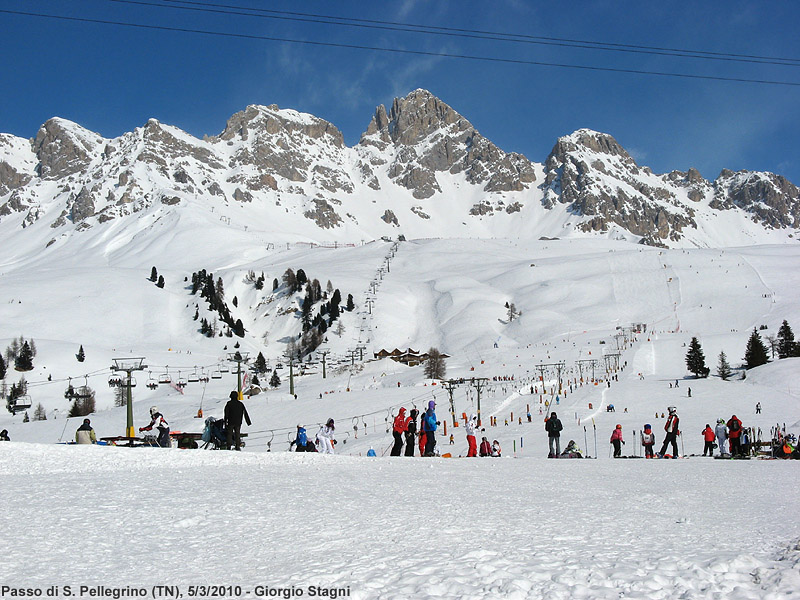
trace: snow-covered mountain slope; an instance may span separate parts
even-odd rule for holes
[[[706,181],[696,170],[658,175],[641,166],[609,135],[583,129],[559,139],[544,165],[502,150],[481,135],[463,116],[425,90],[416,90],[387,109],[379,106],[357,146],[346,147],[341,132],[332,124],[314,116],[272,106],[251,106],[231,117],[221,134],[200,140],[176,128],[154,121],[112,140],[63,119],[48,120],[31,141],[0,134],[0,235],[5,240],[22,229],[37,253],[50,245],[67,246],[69,253],[86,243],[82,238],[97,237],[122,248],[138,234],[147,236],[166,220],[178,235],[185,233],[183,225],[203,220],[218,226],[220,236],[236,230],[264,235],[271,241],[357,242],[385,237],[523,237],[606,237],[662,246],[711,246],[786,242],[800,230],[799,189],[779,175],[764,173],[724,171],[715,182]]]

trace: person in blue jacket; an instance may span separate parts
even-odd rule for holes
[[[423,429],[426,434],[426,443],[424,456],[434,456],[434,450],[436,442],[435,437],[435,432],[439,423],[438,422],[434,411],[435,405],[435,401],[431,400],[428,405],[428,408],[423,419]]]
[[[307,452],[307,433],[305,428],[299,425],[297,427],[297,435],[295,440],[291,442],[290,447],[296,445],[295,452]]]

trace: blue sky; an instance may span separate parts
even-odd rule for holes
[[[42,122],[55,115],[70,119],[109,138],[131,130],[153,117],[199,136],[219,134],[229,116],[250,104],[276,104],[324,117],[341,129],[348,144],[356,144],[377,106],[417,88],[426,88],[449,104],[504,150],[520,152],[542,163],[558,138],[584,126],[613,135],[637,160],[659,172],[696,167],[710,180],[723,168],[774,171],[800,185],[800,87],[710,81],[477,61],[152,30],[0,13],[0,98],[0,131],[33,138]],[[201,2],[468,29],[638,45],[800,59],[800,2],[633,2],[621,1],[569,2],[407,0],[396,2],[317,1],[195,0]],[[251,35],[524,60],[800,83],[800,63],[790,66],[691,59],[422,34],[179,10],[164,0],[143,0],[160,6],[135,5],[105,0],[0,0],[0,9]]]

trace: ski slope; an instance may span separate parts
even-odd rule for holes
[[[19,335],[36,341],[35,369],[25,375],[34,407],[41,402],[48,420],[23,423],[23,415],[0,414],[13,443],[0,444],[0,468],[3,474],[0,544],[17,549],[0,566],[0,585],[180,586],[186,597],[189,584],[240,585],[257,598],[256,586],[287,587],[349,588],[352,598],[791,598],[797,588],[800,532],[791,492],[799,481],[795,461],[717,461],[699,457],[676,461],[610,460],[609,438],[616,423],[622,424],[627,455],[638,455],[637,432],[650,422],[660,448],[667,406],[678,408],[685,455],[701,453],[703,426],[734,414],[767,437],[776,423],[800,433],[800,358],[775,361],[740,378],[695,380],[687,373],[684,359],[690,338],[698,336],[713,376],[722,349],[736,368],[753,326],[774,335],[783,319],[800,323],[800,249],[792,245],[665,250],[597,240],[417,240],[400,243],[387,270],[390,242],[332,249],[297,245],[258,249],[235,239],[202,264],[191,264],[191,245],[180,238],[137,254],[105,253],[2,265],[0,348]],[[164,385],[152,391],[143,386],[150,376],[218,370],[237,339],[201,337],[193,320],[195,302],[182,279],[203,267],[220,276],[248,322],[240,349],[282,363],[281,386],[245,400],[252,421],[244,453],[68,446],[81,419],[66,419],[65,386],[88,383],[96,390],[98,411],[90,417],[98,437],[124,434],[125,408],[113,408],[113,391],[107,384],[113,357],[144,356],[148,368],[137,376],[133,407],[135,428],[148,424],[148,408],[156,404],[176,431],[201,431],[197,410],[218,418],[237,377],[232,373],[178,390]],[[326,378],[319,363],[306,366],[290,395],[284,344],[299,329],[242,280],[247,270],[264,271],[268,284],[290,266],[355,295],[356,311],[342,315],[343,334],[328,333]],[[501,443],[501,459],[458,460],[467,448],[462,426],[454,427],[447,390],[417,368],[372,357],[380,348],[426,350],[433,345],[448,354],[447,378],[484,378],[480,401],[486,436]],[[456,459],[389,458],[390,424],[399,406],[423,408],[433,399],[441,423],[438,446]],[[330,416],[337,422],[337,457],[286,453],[298,423],[312,434]],[[562,449],[571,438],[596,460],[548,460],[543,418],[549,407],[563,421]],[[452,391],[455,416],[478,411],[476,386],[463,383]],[[163,291],[146,280],[154,263],[168,280]],[[615,337],[634,322],[648,325],[645,332]],[[522,314],[509,323],[505,302],[513,302]],[[560,393],[553,366],[564,363]],[[618,353],[618,366],[606,374],[605,363]],[[75,544],[92,549],[74,561]],[[5,381],[9,385],[22,376],[11,368]],[[83,344],[87,362],[74,359]],[[192,243],[212,244],[199,233]],[[365,458],[371,446],[380,458]]]

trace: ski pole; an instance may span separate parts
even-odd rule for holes
[[[584,432],[584,441],[585,441],[584,445],[584,449],[587,449],[588,451],[587,434],[586,427],[584,424],[583,428]]]
[[[596,458],[598,457],[597,446],[596,425],[593,418],[592,419],[594,438],[595,459]]]
[[[682,432],[679,432],[679,436],[681,440],[681,455],[682,457],[685,456],[684,443],[683,439]]]

